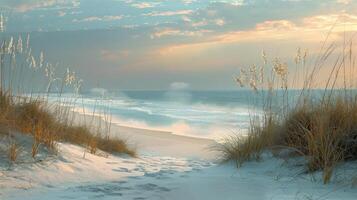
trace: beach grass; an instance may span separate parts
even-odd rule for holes
[[[60,118],[55,116],[61,116],[46,109],[46,103],[39,100],[25,100],[15,103],[10,97],[6,97],[7,93],[3,93],[0,102],[0,109],[2,113],[0,120],[1,127],[3,127],[2,134],[8,133],[11,131],[17,131],[24,134],[28,134],[32,136],[34,142],[31,149],[33,158],[38,152],[39,145],[43,145],[54,152],[56,151],[57,143],[60,142],[66,142],[82,146],[88,148],[90,152],[95,154],[97,149],[110,153],[125,153],[134,156],[135,152],[128,147],[124,141],[117,138],[111,138],[108,136],[100,136],[103,135],[94,128],[95,132],[91,131],[89,127],[85,125],[75,125],[75,123],[66,123]],[[14,146],[11,146],[11,155],[15,155]],[[16,158],[16,156],[11,156],[11,158]]]
[[[224,161],[233,160],[240,166],[246,161],[259,160],[263,152],[270,151],[275,155],[279,155],[280,150],[288,150],[290,157],[301,156],[305,158],[307,172],[323,171],[322,179],[324,183],[329,183],[333,176],[334,171],[339,164],[348,161],[357,160],[357,97],[354,84],[355,62],[351,40],[350,44],[343,43],[341,47],[324,45],[319,55],[312,66],[307,66],[307,54],[299,49],[294,60],[295,65],[304,71],[304,83],[298,94],[298,98],[292,101],[288,91],[295,88],[288,84],[294,82],[289,80],[287,63],[275,57],[270,64],[264,51],[262,55],[263,63],[260,67],[254,65],[248,69],[243,69],[236,80],[240,86],[249,88],[263,100],[262,110],[265,112],[260,117],[253,116],[247,133],[228,137],[219,147]],[[319,91],[319,95],[316,95],[317,91],[314,87],[315,80],[319,78],[319,73],[327,63],[332,63],[329,77]],[[326,61],[334,55],[338,55],[333,62]],[[271,75],[262,77],[264,73]],[[278,106],[273,102],[279,102]],[[341,53],[337,52],[341,48]]]
[[[110,121],[109,113],[105,113],[104,128],[90,126],[85,123],[77,123],[73,117],[74,113],[70,108],[79,105],[75,103],[81,96],[81,89],[83,80],[79,78],[75,72],[69,69],[56,71],[59,68],[57,64],[52,64],[46,60],[42,51],[36,56],[30,45],[30,35],[27,35],[27,40],[23,42],[21,34],[16,41],[13,36],[4,37],[1,43],[0,54],[0,135],[7,137],[9,142],[7,151],[9,160],[12,162],[16,161],[21,144],[17,144],[15,140],[12,136],[12,132],[17,132],[22,134],[29,135],[33,138],[33,142],[29,151],[34,159],[39,152],[40,146],[44,146],[53,153],[57,153],[58,142],[66,142],[85,147],[91,153],[95,154],[99,150],[109,153],[123,153],[131,156],[135,156],[135,151],[129,148],[125,141],[111,136],[110,131],[111,122]],[[61,95],[65,92],[73,95],[69,101]],[[56,99],[52,101],[48,100],[51,93]],[[92,112],[93,119],[96,113]],[[42,82],[35,81],[40,79]]]

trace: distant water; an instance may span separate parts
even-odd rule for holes
[[[229,135],[233,133],[238,134],[246,131],[253,116],[259,116],[262,112],[262,100],[259,95],[247,90],[227,91],[197,91],[176,90],[172,91],[132,91],[110,92],[103,96],[99,92],[83,94],[83,98],[77,99],[77,106],[84,106],[86,109],[99,112],[109,112],[113,117],[113,122],[120,125],[159,130],[169,131],[175,134],[217,139]],[[72,98],[71,95],[64,95],[65,98]],[[296,92],[290,96],[297,96]]]

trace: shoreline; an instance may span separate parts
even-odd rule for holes
[[[175,134],[169,131],[156,130],[136,127],[126,126],[115,123],[110,123],[110,136],[125,140],[131,148],[134,148],[139,154],[150,154],[158,156],[163,156],[191,158],[205,159],[210,161],[216,160],[218,154],[212,150],[217,144],[216,140]],[[102,115],[91,112],[84,112],[80,110],[83,108],[73,107],[68,109],[70,109],[72,117],[75,123],[88,125],[89,121],[92,128],[103,128],[103,124],[109,123]]]
[[[152,132],[159,133],[171,134],[176,136],[180,136],[189,138],[203,140],[216,141],[215,139],[207,137],[202,137],[189,135],[181,134],[174,133],[173,131],[165,130],[160,130],[160,128],[150,127],[146,127],[131,125],[122,125],[121,122],[114,122],[112,120],[111,124],[120,127],[128,128],[133,129],[144,130]],[[91,111],[87,108],[80,107],[76,106],[60,106],[63,107],[70,109],[71,112],[81,115],[85,115],[92,118],[94,117],[99,118],[104,121],[108,121],[105,118],[104,114],[96,113],[92,111]],[[113,119],[112,115],[109,115],[109,119]],[[113,117],[115,118],[117,118],[117,117]]]
[[[296,175],[302,171],[301,160],[295,159],[289,161],[277,158],[270,154],[264,153],[262,158],[259,162],[253,161],[245,163],[241,168],[237,169],[235,163],[229,162],[222,165],[214,162],[218,154],[206,148],[216,143],[214,141],[177,135],[167,132],[128,127],[112,124],[112,136],[116,136],[127,140],[130,145],[137,147],[139,157],[129,157],[124,155],[110,154],[100,151],[92,155],[87,148],[67,143],[58,143],[59,154],[40,163],[35,163],[30,166],[26,164],[13,165],[11,169],[3,168],[0,174],[0,198],[12,200],[26,199],[56,199],[60,200],[69,199],[143,199],[153,200],[162,199],[182,200],[182,194],[191,199],[204,199],[211,200],[240,198],[250,200],[258,200],[269,199],[286,200],[305,199],[307,195],[313,199],[319,199],[323,198],[332,200],[343,199],[354,200],[357,192],[354,188],[341,188],[341,180],[352,175],[351,162],[340,168],[347,173],[329,185],[322,185],[320,177],[311,182],[311,174]],[[74,112],[69,112],[71,119],[75,119],[72,123],[89,123],[92,128],[105,125],[105,120],[100,116],[92,116]]]

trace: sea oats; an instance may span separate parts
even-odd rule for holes
[[[256,73],[256,66],[254,63],[249,69],[251,73],[252,74]]]
[[[31,69],[31,64],[32,54],[32,50],[30,47],[29,49],[27,49],[26,61],[29,65]]]
[[[23,51],[23,43],[21,35],[20,35],[18,39],[17,45],[16,49],[18,53],[22,53]]]
[[[264,66],[263,64],[260,68],[260,83],[263,83],[264,81]]]
[[[74,84],[74,88],[75,94],[77,94],[78,95],[82,86],[83,80],[82,79],[78,79]]]
[[[14,41],[13,37],[11,37],[7,48],[7,51],[9,54],[13,52],[12,51],[14,46]]]
[[[27,34],[26,45],[26,50],[30,50],[31,49],[30,46],[30,34]]]
[[[31,57],[32,53],[32,48],[29,48],[27,52],[27,57]]]
[[[4,18],[2,14],[0,14],[0,32],[4,32],[5,30],[5,22]]]
[[[258,90],[256,82],[254,79],[250,79],[250,84],[249,82],[251,89],[252,87],[253,91],[257,92]]]
[[[237,76],[236,81],[239,85],[240,87],[244,87],[244,82],[242,78],[243,77],[238,77]]]
[[[308,54],[308,49],[306,49],[304,50],[303,61],[304,66],[306,63],[307,58]]]
[[[34,56],[31,56],[31,60],[30,67],[35,70],[37,70],[36,60],[35,60]]]
[[[49,78],[50,79],[52,79],[54,76],[54,68],[52,64],[51,63],[47,63],[45,67],[45,76]]]
[[[44,70],[45,74],[44,72],[45,76],[45,77],[49,77],[50,75],[50,65],[51,64],[47,63]]]
[[[15,63],[16,63],[16,50],[14,47],[13,50],[11,54],[12,62]],[[13,68],[15,68],[15,65],[10,66]]]
[[[251,77],[253,77],[255,81],[258,80],[257,66],[254,64],[253,64],[250,69],[251,75]]]
[[[301,58],[301,49],[299,48],[298,47],[297,52],[295,58],[294,57],[295,64],[300,64],[302,59]]]
[[[76,79],[75,72],[71,72],[68,67],[67,70],[65,80],[66,85],[72,85],[72,84]]]
[[[43,51],[41,51],[39,61],[39,67],[42,68],[44,63],[44,55]]]
[[[47,63],[44,70],[45,74],[45,75],[48,79],[48,82],[46,91],[49,92],[50,92],[50,89],[53,82],[57,80],[57,78],[55,78],[55,69],[57,65],[56,63],[56,66],[54,66],[50,63]]]
[[[246,82],[247,82],[248,76],[248,74],[246,70],[242,68],[240,70],[240,78],[241,76],[240,80],[241,79],[243,83]]]
[[[282,78],[282,77],[286,76],[287,72],[288,65],[285,63],[281,63],[281,61],[277,58],[275,58],[273,62],[273,69],[276,74]]]
[[[263,49],[262,54],[262,56],[264,65],[268,64],[267,63],[267,57],[265,52]]]
[[[4,40],[1,45],[0,54],[6,54],[6,41]]]

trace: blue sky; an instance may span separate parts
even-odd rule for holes
[[[30,32],[34,49],[38,51],[45,50],[48,61],[61,63],[64,67],[73,66],[86,80],[88,87],[98,86],[114,89],[167,89],[174,83],[181,82],[193,89],[232,89],[237,87],[231,78],[239,72],[239,67],[260,62],[260,56],[263,49],[272,57],[278,56],[287,60],[295,54],[297,48],[308,49],[312,57],[319,47],[332,25],[338,22],[330,38],[334,41],[341,41],[343,34],[352,34],[357,31],[357,2],[352,0],[175,0],[151,1],[125,0],[0,0],[0,12],[6,17],[6,33],[17,34]]]

